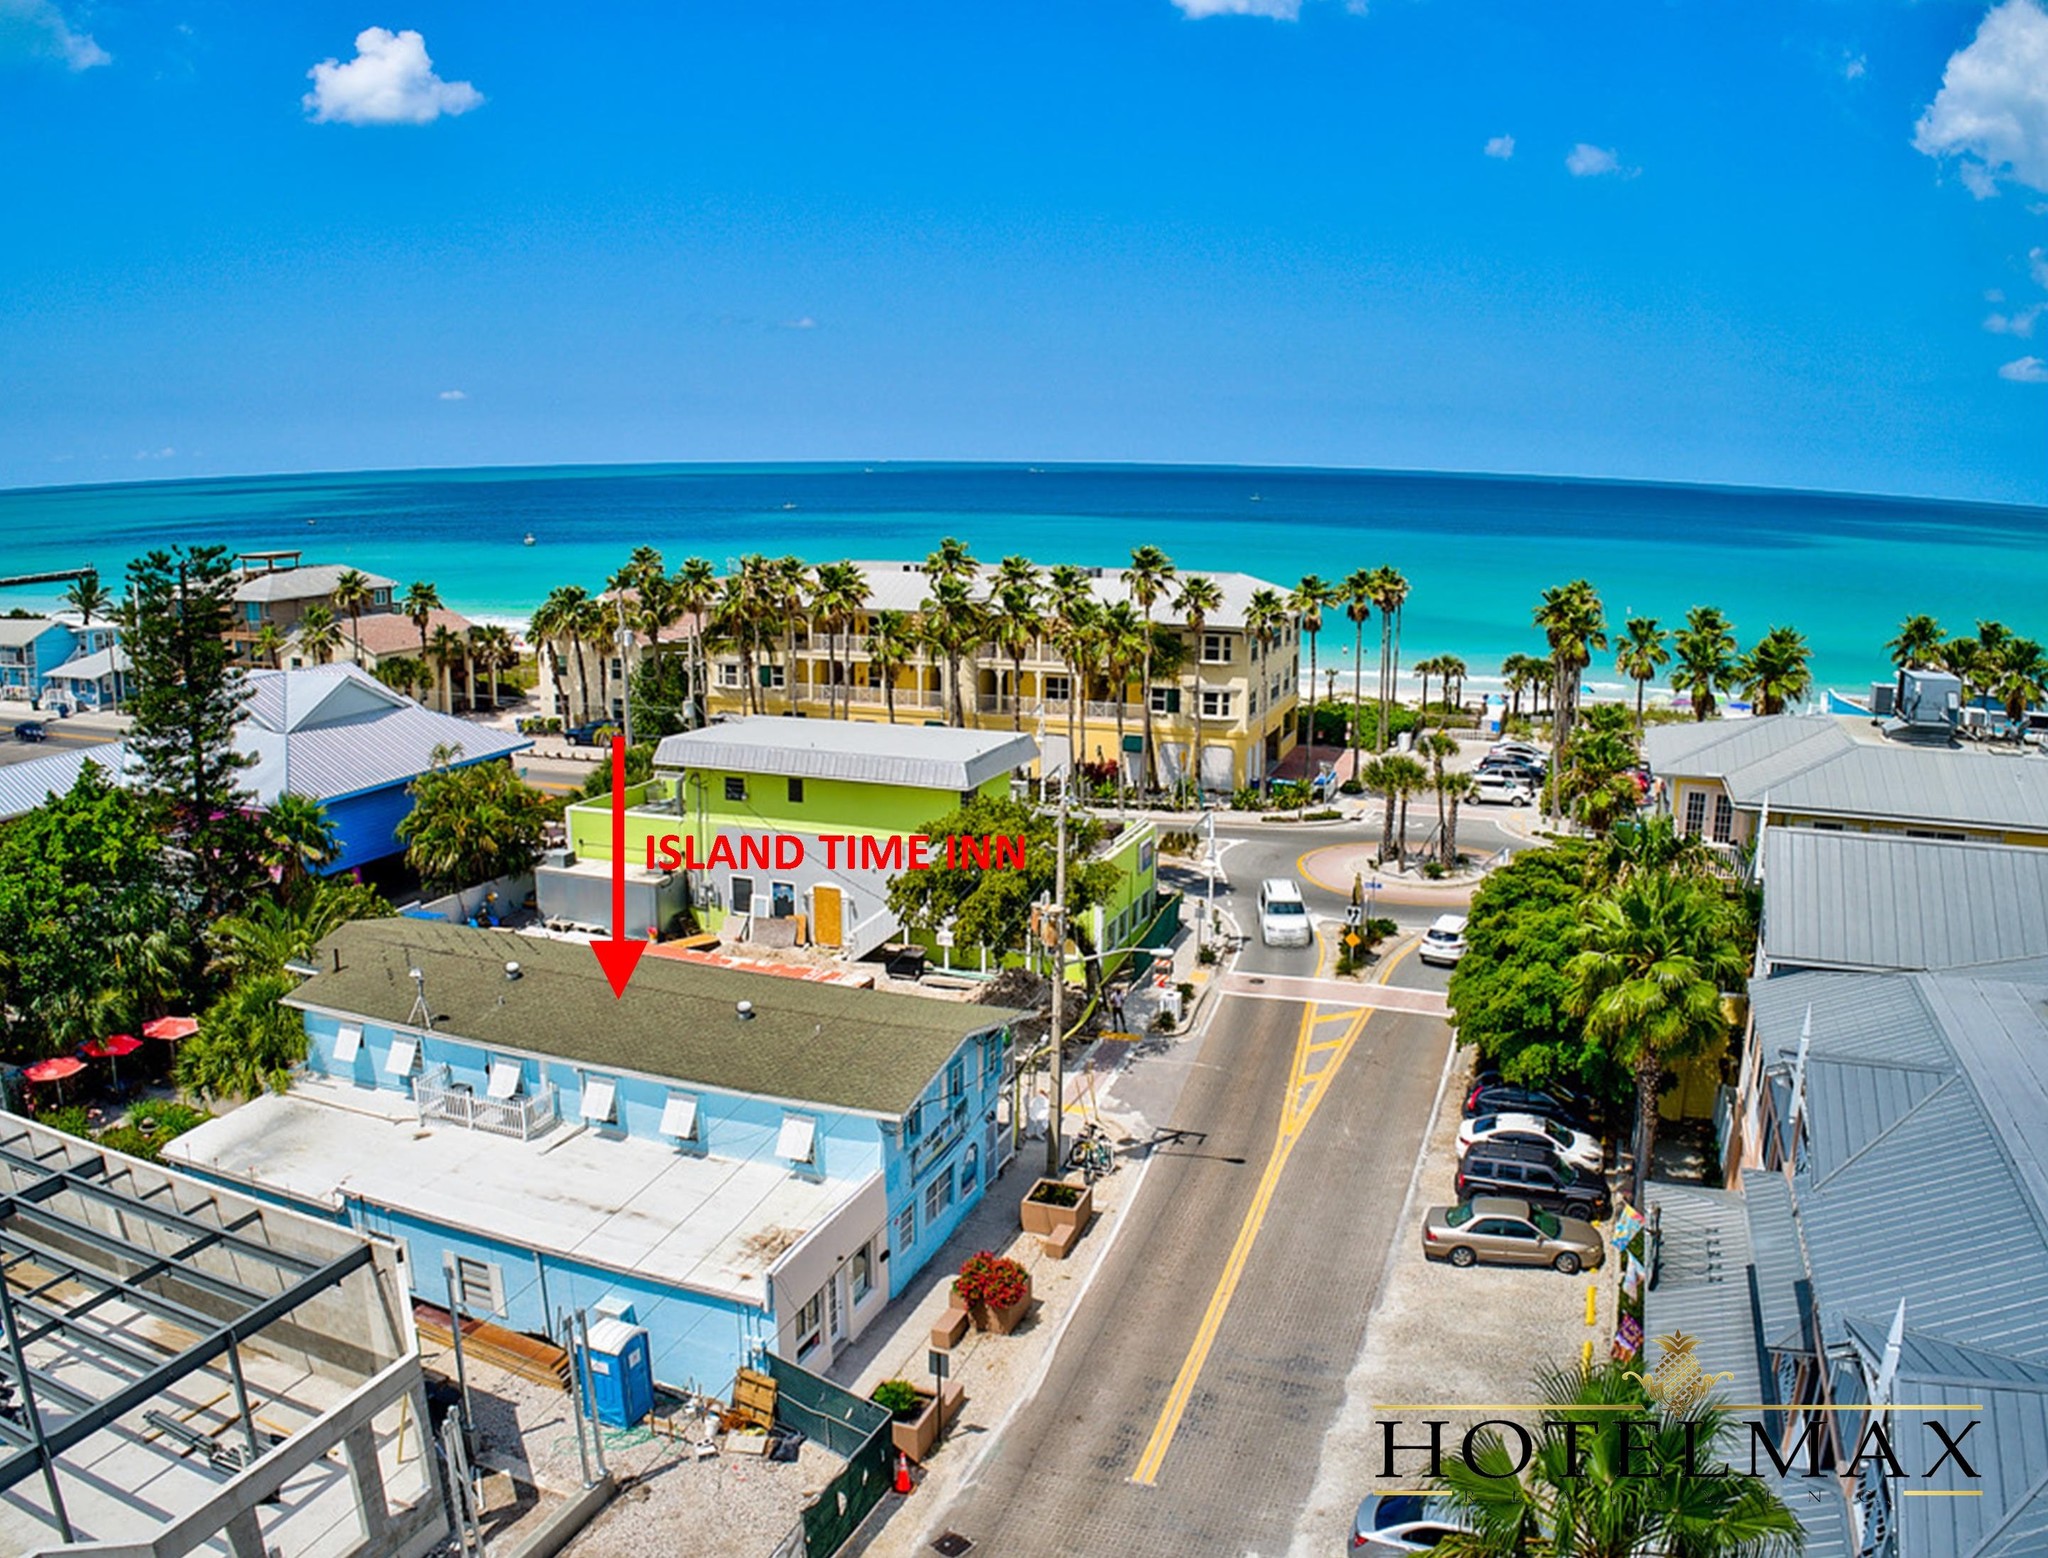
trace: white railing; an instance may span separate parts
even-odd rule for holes
[[[475,1094],[470,1085],[454,1083],[448,1066],[439,1064],[427,1069],[414,1083],[415,1108],[421,1125],[435,1120],[523,1141],[544,1133],[557,1122],[556,1089],[549,1083],[538,1094],[501,1100]]]

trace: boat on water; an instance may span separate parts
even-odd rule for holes
[[[522,545],[530,547],[536,545],[536,538],[532,532],[528,532],[524,535]]]

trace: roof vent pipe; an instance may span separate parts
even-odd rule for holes
[[[755,1015],[753,1003],[748,1000],[741,1000],[736,1003],[736,1015],[740,1021],[750,1021]]]

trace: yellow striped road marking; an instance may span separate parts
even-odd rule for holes
[[[1340,1037],[1328,1045],[1311,1045],[1310,1035],[1325,1018],[1311,1002],[1304,1007],[1274,1147],[1196,1334],[1130,1481],[1153,1487],[1232,1300],[1292,1152],[1373,1012],[1370,1008],[1339,1014],[1346,1025]],[[1384,984],[1413,945],[1386,962],[1377,981]],[[1319,1068],[1310,1072],[1306,1063],[1312,1050],[1329,1056]],[[1319,934],[1318,978],[1328,949],[1326,939]]]

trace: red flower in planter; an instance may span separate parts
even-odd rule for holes
[[[970,1308],[979,1306],[998,1309],[1011,1307],[1026,1298],[1029,1292],[1029,1274],[1019,1262],[1007,1257],[998,1257],[987,1250],[967,1258],[953,1286],[954,1296]]]

